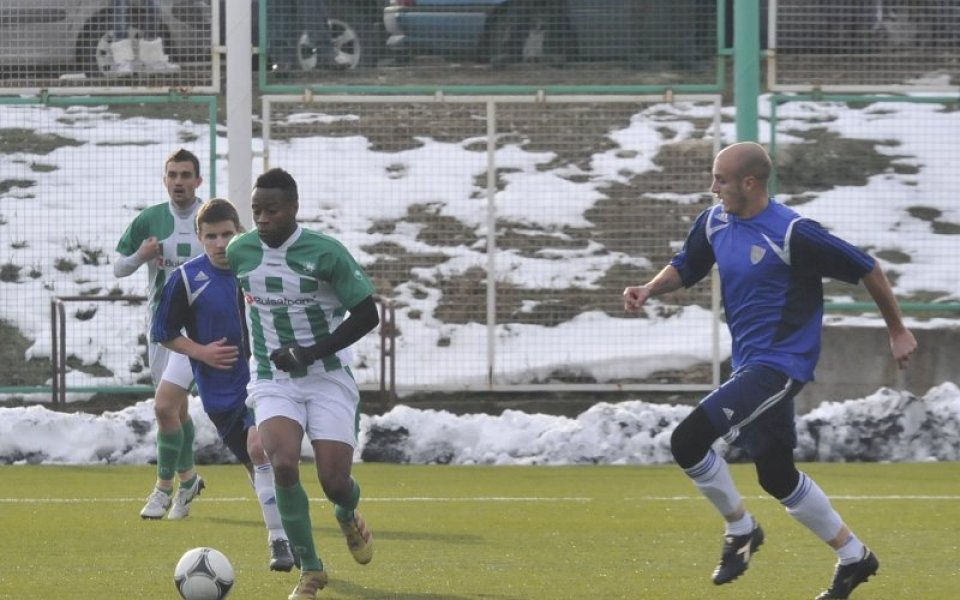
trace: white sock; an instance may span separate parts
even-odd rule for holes
[[[852,532],[847,542],[836,551],[840,564],[846,565],[860,561],[865,557],[866,549],[863,543]]]
[[[272,541],[279,538],[286,539],[286,535],[283,528],[277,504],[274,486],[274,479],[272,467],[269,463],[261,465],[254,465],[254,479],[253,483],[261,508],[265,524],[269,532],[269,539]]]
[[[741,536],[751,533],[755,527],[755,521],[751,513],[745,510],[742,518],[732,522],[726,522],[725,529],[725,535]]]
[[[789,514],[810,530],[822,540],[828,542],[836,538],[844,524],[838,514],[832,507],[828,498],[817,484],[805,474],[801,472],[797,488],[788,496],[781,501]]]
[[[742,504],[742,498],[736,488],[730,474],[729,467],[724,459],[711,449],[701,461],[692,467],[684,470],[700,491],[717,509],[724,516],[732,514],[739,510]]]

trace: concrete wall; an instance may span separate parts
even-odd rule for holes
[[[879,327],[825,326],[823,330],[823,346],[814,382],[807,384],[796,399],[797,413],[806,413],[824,401],[838,401],[864,397],[883,387],[908,390],[916,395],[924,395],[931,387],[947,381],[960,382],[960,326],[936,329],[912,329],[919,346],[907,370],[898,371],[890,353],[886,328]]]

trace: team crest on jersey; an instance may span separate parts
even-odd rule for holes
[[[750,252],[750,259],[752,264],[756,265],[762,260],[766,253],[766,249],[756,245],[752,245]]]
[[[194,281],[199,282],[201,282],[209,280],[209,277],[202,271],[201,271],[194,277]]]
[[[354,278],[358,280],[358,281],[362,281],[363,280],[363,276],[360,270],[355,270],[354,273]]]

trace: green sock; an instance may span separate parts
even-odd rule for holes
[[[188,419],[182,423],[182,438],[179,450],[179,454],[176,465],[176,472],[182,473],[195,468],[194,455],[195,428],[192,419]]]
[[[312,533],[312,525],[309,512],[309,499],[300,481],[289,487],[275,485],[277,504],[283,526],[294,552],[300,558],[302,570],[323,570],[323,564],[317,554]]]
[[[158,431],[157,436],[157,479],[164,481],[169,481],[173,479],[175,474],[181,449],[183,437],[183,431],[182,428],[174,432],[164,432]]]
[[[360,485],[351,477],[351,482],[353,486],[350,498],[347,504],[339,505],[340,504],[335,505],[335,516],[339,522],[347,522],[354,518],[354,512],[359,503],[360,497]]]

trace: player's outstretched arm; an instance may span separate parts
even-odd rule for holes
[[[675,267],[668,265],[659,272],[654,278],[644,285],[627,287],[623,293],[624,309],[628,311],[637,311],[651,297],[671,292],[682,287],[683,283],[679,273]]]
[[[891,352],[899,367],[904,368],[908,365],[910,357],[917,347],[917,343],[912,333],[906,327],[903,322],[900,308],[890,285],[879,263],[875,263],[874,268],[862,278],[864,285],[878,307],[885,321],[889,334]]]

